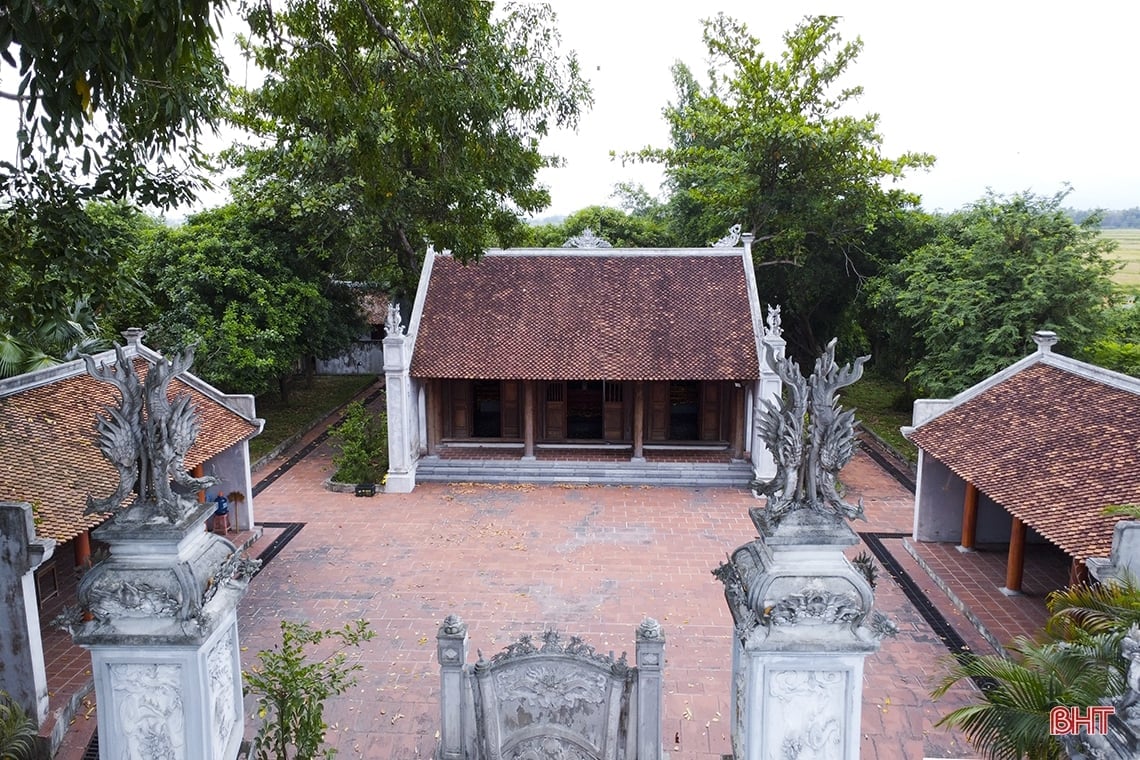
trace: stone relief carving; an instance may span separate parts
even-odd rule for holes
[[[844,673],[836,671],[776,671],[771,674],[768,692],[776,701],[776,711],[782,718],[772,724],[782,729],[783,737],[781,743],[782,760],[829,760],[841,756],[842,732],[837,710],[842,710],[842,685],[846,677]]]
[[[83,599],[88,609],[97,620],[105,620],[118,617],[135,618],[174,617],[181,611],[182,603],[178,589],[173,590],[160,586],[139,582],[134,582],[113,576],[103,576],[86,588]]]
[[[782,337],[781,308],[779,305],[773,306],[769,304],[767,308],[763,333],[763,337],[776,339]]]
[[[250,558],[238,552],[233,552],[219,567],[217,571],[209,581],[203,597],[203,604],[208,603],[222,586],[233,585],[244,589],[253,577],[259,571],[262,564],[260,560]]]
[[[581,234],[568,238],[563,244],[562,248],[599,249],[613,248],[611,243],[598,235],[590,228],[585,228]]]
[[[110,665],[110,675],[119,731],[125,739],[126,757],[153,760],[185,760],[186,756],[181,683],[181,667],[173,664],[150,664],[117,663]]]
[[[851,594],[837,593],[822,587],[809,587],[800,592],[791,594],[777,602],[766,610],[765,622],[774,625],[849,623],[860,619],[864,615],[859,601]]]
[[[568,741],[555,737],[535,737],[518,742],[510,752],[509,757],[513,760],[597,760],[595,755]]]
[[[727,235],[710,244],[711,247],[718,248],[732,248],[737,246],[740,242],[741,237],[742,225],[738,223],[729,228]]]
[[[580,668],[551,664],[537,664],[531,667],[517,667],[504,670],[495,674],[496,686],[502,699],[517,699],[551,712],[557,712],[563,708],[575,709],[580,703],[592,705],[600,704],[606,696],[607,676],[597,672],[588,672]]]
[[[769,346],[769,358],[786,387],[786,395],[777,405],[765,399],[757,419],[762,438],[775,459],[777,474],[771,481],[755,484],[768,497],[764,520],[773,528],[789,513],[802,510],[823,515],[851,519],[864,517],[862,501],[855,505],[845,503],[837,488],[839,471],[853,457],[855,449],[854,411],[841,409],[837,400],[838,390],[854,383],[862,376],[863,366],[870,356],[860,357],[851,365],[840,368],[834,359],[836,342],[834,338],[816,362],[812,375],[805,380],[797,363],[787,358],[774,356]]]
[[[234,696],[233,643],[228,635],[222,637],[210,651],[207,660],[210,699],[212,708],[215,750],[215,757],[223,757],[232,732],[238,720]]]
[[[497,665],[518,658],[536,654],[567,654],[608,667],[615,673],[624,673],[628,670],[627,655],[624,651],[618,659],[595,652],[594,648],[577,636],[571,636],[568,644],[563,644],[561,635],[556,630],[547,630],[542,635],[542,647],[536,646],[531,635],[525,634],[491,658],[490,665]],[[480,651],[479,656],[480,662],[486,663]]]
[[[388,311],[385,323],[385,334],[390,337],[403,335],[407,332],[402,322],[402,317],[399,305],[395,303],[390,303],[388,307]]]
[[[194,478],[187,475],[183,460],[198,435],[197,412],[188,393],[178,394],[172,402],[167,396],[170,381],[188,370],[194,360],[192,347],[171,360],[159,360],[150,368],[144,381],[140,381],[131,361],[117,345],[115,363],[97,367],[92,356],[83,356],[89,374],[97,380],[114,385],[122,398],[118,407],[104,407],[105,414],[96,417],[97,444],[104,456],[118,471],[120,481],[117,490],[110,496],[101,500],[88,496],[86,513],[120,513],[132,491],[137,495],[131,509],[124,514],[129,522],[173,524],[200,507],[197,502],[172,490],[172,482],[188,492],[204,490],[217,483],[213,477]]]

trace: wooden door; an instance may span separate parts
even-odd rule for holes
[[[464,380],[453,380],[448,383],[450,390],[450,417],[451,436],[455,438],[470,438],[471,402],[471,382]]]
[[[664,382],[652,382],[647,384],[649,426],[648,427],[648,441],[666,441],[668,436],[669,406],[668,383]]]
[[[721,440],[720,417],[720,403],[721,389],[719,383],[710,381],[701,382],[700,423],[700,441],[712,441]]]
[[[566,415],[565,404],[565,382],[551,382],[546,385],[544,409],[544,438],[548,440],[565,440],[565,419]]]
[[[503,381],[501,385],[501,437],[506,438],[521,438],[520,417],[520,402],[519,383],[515,381]]]

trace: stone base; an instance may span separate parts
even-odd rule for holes
[[[411,493],[416,485],[415,469],[405,473],[388,472],[384,488],[385,493]]]
[[[230,610],[207,639],[198,645],[176,646],[148,643],[145,637],[124,637],[122,644],[90,646],[98,709],[98,726],[101,757],[200,758],[204,760],[235,760],[243,736],[243,708],[236,610]]]

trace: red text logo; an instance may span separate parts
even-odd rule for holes
[[[1115,713],[1115,706],[1093,706],[1085,708],[1073,706],[1056,706],[1050,710],[1049,730],[1051,735],[1102,734],[1107,734],[1109,717]]]

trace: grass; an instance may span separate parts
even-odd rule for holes
[[[841,390],[840,403],[844,408],[856,408],[856,418],[866,428],[881,438],[912,463],[917,461],[917,447],[902,436],[899,427],[912,424],[911,405],[905,394],[905,389],[902,383],[871,373],[867,373],[857,383]]]
[[[1140,229],[1103,229],[1100,233],[1102,237],[1116,241],[1118,246],[1111,256],[1122,263],[1124,267],[1115,274],[1114,281],[1128,290],[1134,292],[1140,292]]]
[[[292,436],[307,429],[330,412],[346,403],[376,379],[375,375],[355,376],[318,375],[314,378],[312,387],[307,388],[301,383],[290,392],[290,405],[284,405],[276,393],[265,394],[256,398],[257,415],[265,420],[265,427],[262,433],[250,441],[250,458],[255,461]]]

